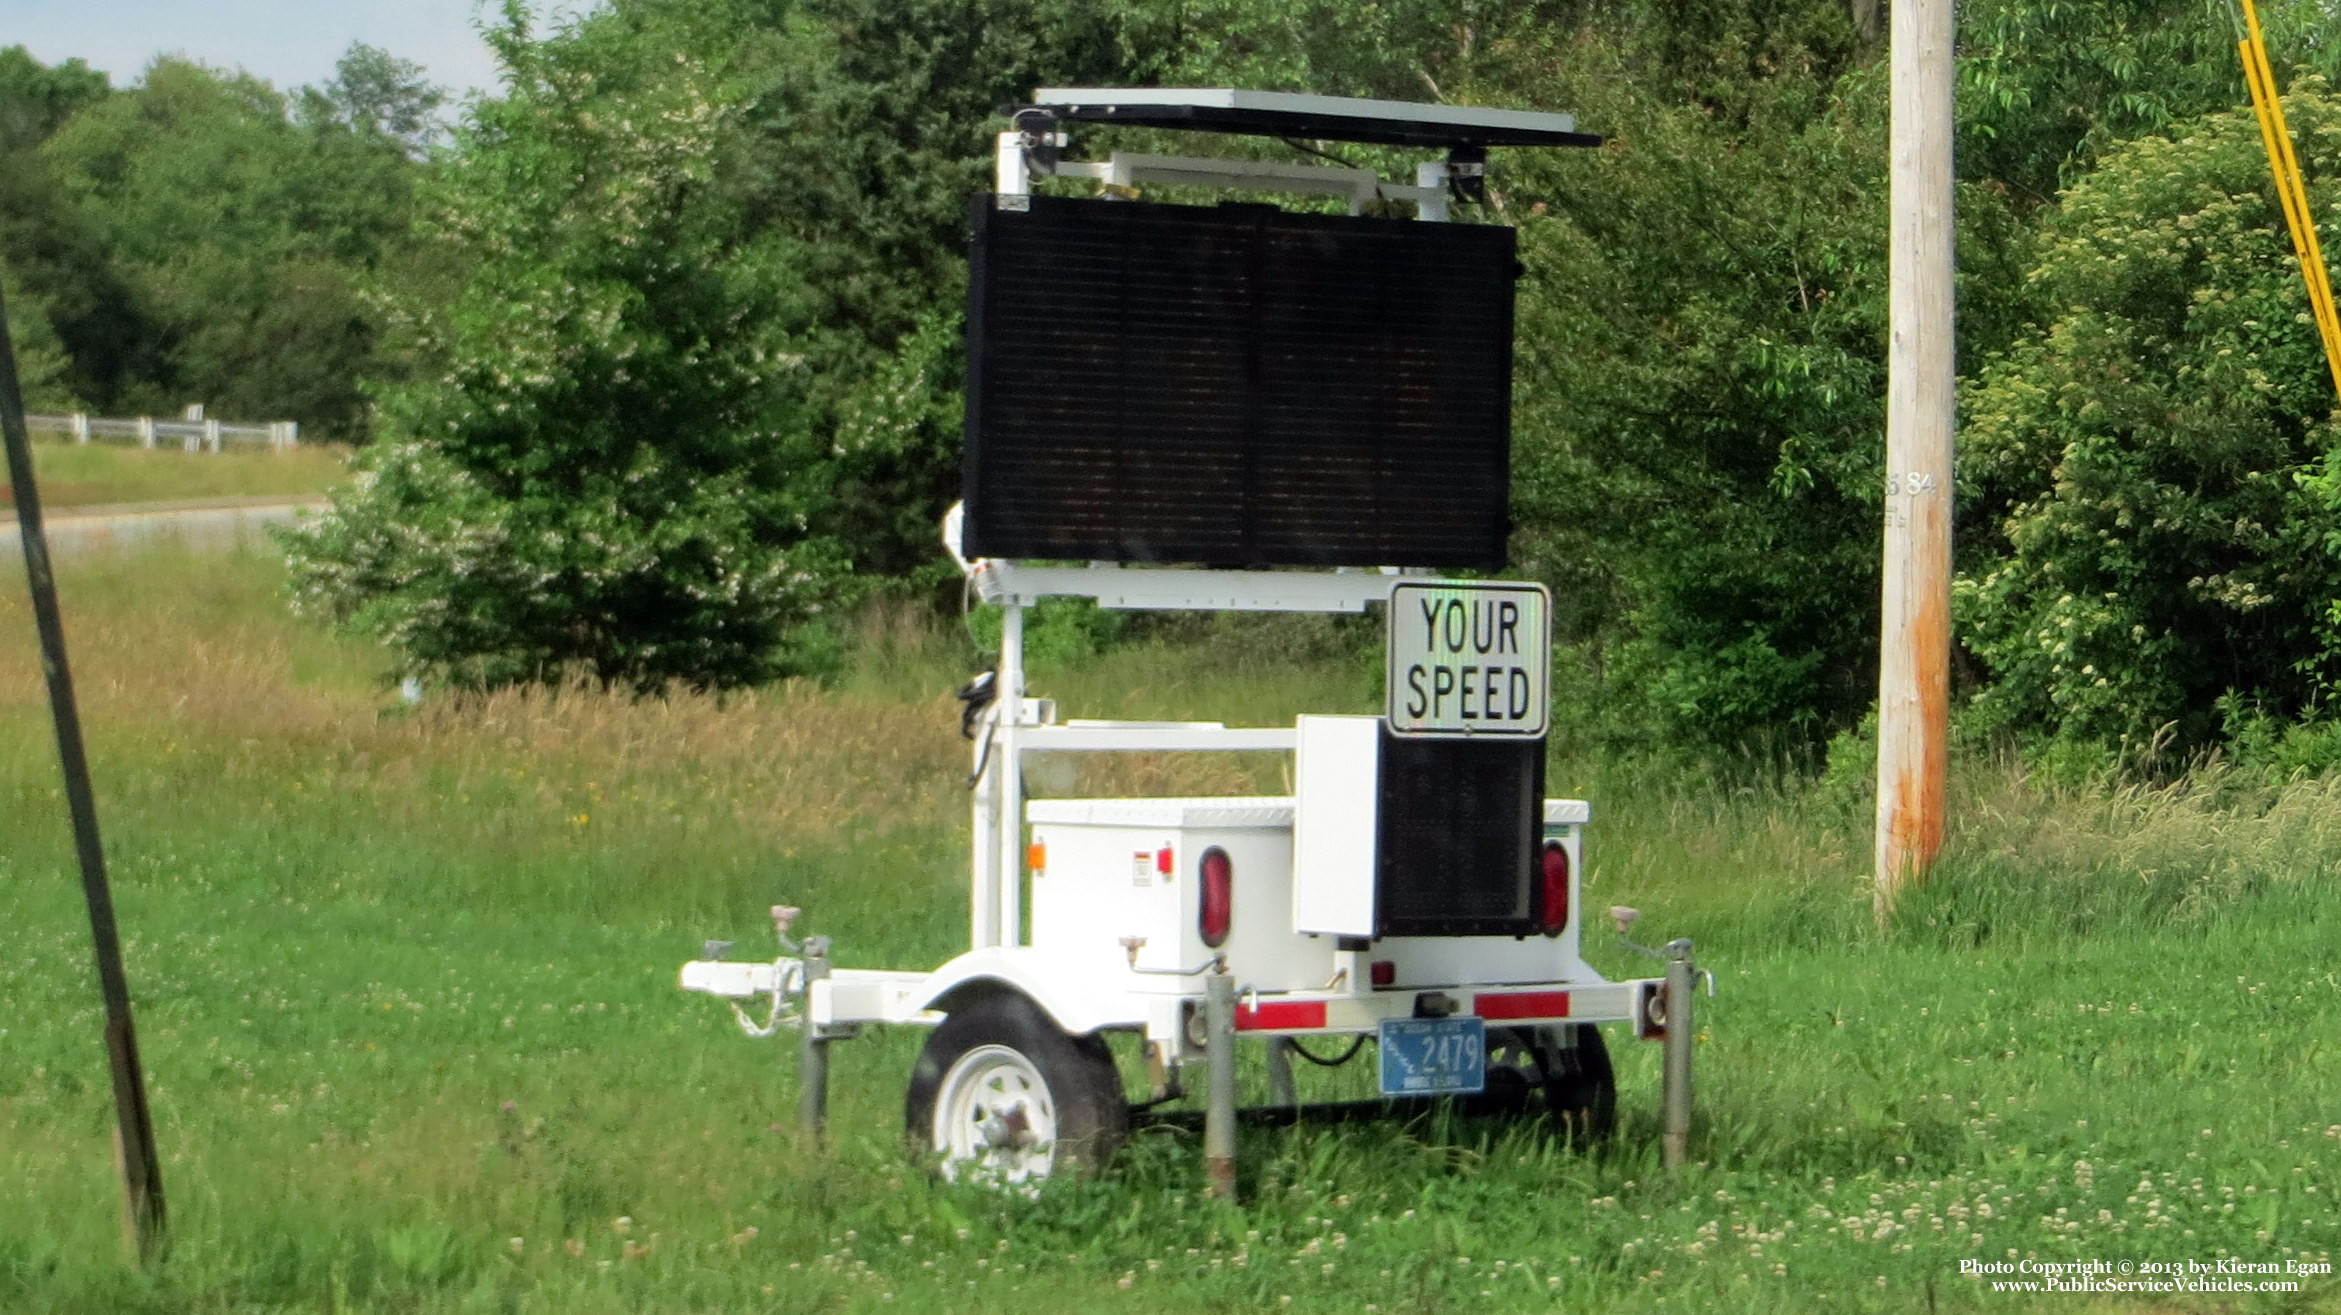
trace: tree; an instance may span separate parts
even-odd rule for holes
[[[583,672],[608,683],[727,686],[820,667],[825,618],[872,573],[906,573],[935,560],[934,526],[956,483],[957,304],[965,284],[960,237],[966,195],[981,185],[990,108],[1054,73],[1089,73],[1123,51],[1115,32],[1077,4],[925,3],[627,0],[539,41],[515,4],[495,34],[510,93],[475,106],[431,195],[436,262],[468,272],[453,306],[401,305],[431,376],[385,393],[385,431],[358,485],[292,551],[303,604],[394,645],[403,668],[482,685]]]
[[[1861,717],[1875,693],[1885,296],[1884,93],[1880,69],[1858,62],[1858,41],[1841,6],[1694,5],[1705,47],[1635,6],[1548,34],[1520,33],[1486,47],[1455,79],[1455,93],[1478,103],[1564,108],[1611,141],[1598,150],[1500,152],[1490,177],[1491,217],[1516,225],[1522,254],[1514,401],[1514,564],[1554,584],[1560,635],[1586,698],[1578,734],[1699,747],[1809,748]],[[1989,338],[2021,324],[2022,228],[1998,194],[1971,186],[1961,199],[1966,327]]]
[[[1517,160],[1499,181],[1519,226],[1524,262],[1515,411],[1515,487],[1521,564],[1555,583],[1571,639],[1600,667],[1615,728],[1689,744],[1813,741],[1861,713],[1872,696],[1875,670],[1877,437],[1882,428],[1883,156],[1875,118],[1807,79],[1778,80],[1757,96],[1742,88],[1740,124],[1722,126],[1704,110],[1610,98],[1585,117],[1617,140],[1599,152]]]
[[[2062,187],[2083,177],[2104,153],[2125,142],[2242,102],[2246,95],[2236,47],[2240,23],[2232,0],[1978,0],[1961,6],[1958,104],[1960,169],[1963,177],[1994,180],[2033,206],[2049,203]],[[2300,62],[2329,74],[2341,72],[2341,45],[2335,44],[2336,14],[2315,0],[2269,0],[2259,6],[2268,39],[2282,63]]]
[[[839,591],[843,558],[834,543],[809,530],[816,452],[797,384],[801,358],[789,331],[799,293],[788,244],[750,222],[745,108],[772,34],[723,20],[756,17],[754,6],[673,6],[587,20],[573,36],[532,43],[515,15],[494,35],[512,87],[507,97],[479,105],[432,200],[441,249],[473,274],[453,306],[413,308],[440,372],[387,398],[388,434],[367,453],[360,483],[310,530],[288,540],[303,603],[394,646],[402,667],[482,686],[584,673],[603,682],[737,685],[801,668],[805,632]]]
[[[950,569],[935,550],[936,524],[959,490],[959,398],[968,198],[990,188],[995,111],[1043,86],[1156,82],[1166,67],[1173,27],[1139,7],[1082,0],[806,0],[786,11],[784,68],[747,117],[759,143],[750,157],[761,191],[758,218],[789,235],[802,281],[803,387],[823,426],[840,426],[847,438],[835,446],[822,520],[847,546],[860,574],[939,581]]]
[[[320,437],[361,436],[368,406],[360,382],[374,371],[376,329],[364,295],[369,273],[404,239],[416,166],[395,146],[352,141],[345,131],[321,135],[292,122],[286,99],[263,81],[165,57],[152,65],[139,87],[84,106],[41,147],[43,166],[72,214],[63,242],[77,231],[101,254],[102,279],[117,290],[84,317],[53,312],[93,404],[124,410],[167,411],[198,400],[231,417],[297,419]]]
[[[111,91],[106,75],[78,59],[68,59],[55,66],[44,66],[22,45],[0,48],[0,153],[17,153],[35,149],[82,107],[105,98]]]
[[[424,67],[363,42],[354,42],[337,63],[335,77],[319,88],[303,88],[299,96],[304,118],[314,125],[333,124],[362,137],[388,139],[418,158],[425,156],[442,131],[437,116],[449,99],[445,90],[429,81]]]
[[[39,154],[39,149],[75,112],[112,94],[105,75],[72,58],[50,68],[18,46],[0,49],[0,277],[5,279],[11,331],[17,346],[28,402],[35,407],[71,408],[86,396],[102,395],[136,330],[127,292],[112,276],[99,246]]]
[[[15,274],[4,264],[0,264],[0,300],[5,304],[8,336],[12,347],[20,391],[28,410],[73,410],[78,402],[65,383],[69,360],[41,302],[24,295]]]
[[[2063,196],[2031,280],[2056,312],[2043,331],[1991,361],[1966,392],[1962,495],[2000,512],[1955,591],[1961,637],[1991,676],[1978,701],[1985,718],[2016,733],[2144,742],[2167,725],[2181,748],[2209,743],[2222,731],[2222,701],[2279,716],[2331,712],[2341,661],[2341,425],[2297,266],[2286,246],[2256,122],[2248,112],[2223,112],[2123,146]],[[2284,99],[2317,211],[2329,217],[2341,200],[2341,101],[2307,78]]]

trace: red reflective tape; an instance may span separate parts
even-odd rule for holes
[[[1236,1026],[1238,1030],[1263,1030],[1323,1028],[1326,1024],[1327,1008],[1324,1001],[1274,1002],[1251,1006],[1239,1005],[1236,1011]]]
[[[1566,991],[1544,991],[1498,994],[1479,994],[1474,997],[1474,1012],[1483,1019],[1506,1020],[1565,1018],[1570,1017],[1570,993]]]

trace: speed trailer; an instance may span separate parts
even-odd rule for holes
[[[944,519],[943,547],[1003,621],[998,666],[962,691],[973,758],[969,949],[934,969],[838,968],[827,938],[794,939],[795,908],[775,908],[778,958],[733,962],[724,946],[682,967],[681,986],[727,999],[749,1035],[800,1038],[803,1122],[825,1119],[829,1045],[876,1024],[931,1028],[907,1086],[906,1131],[946,1175],[1019,1183],[1110,1157],[1139,1111],[1178,1097],[1205,1067],[1205,1152],[1213,1190],[1233,1191],[1237,1048],[1263,1042],[1275,1103],[1291,1106],[1290,1060],[1371,1054],[1383,1102],[1449,1098],[1544,1114],[1577,1136],[1608,1134],[1616,1096],[1601,1024],[1667,1043],[1664,1148],[1670,1166],[1687,1156],[1694,967],[1686,939],[1656,950],[1664,976],[1609,981],[1582,958],[1585,801],[1546,797],[1552,607],[1542,584],[1448,576],[1502,570],[1508,530],[1514,233],[1500,224],[1450,222],[1453,206],[1482,201],[1489,148],[1595,146],[1567,115],[1230,90],[1041,89],[997,137],[995,190],[973,200],[963,501]],[[1387,631],[1389,688],[1383,716],[1301,716],[1290,726],[1068,719],[1026,689],[1025,611],[1048,598],[1085,598],[1112,609],[1358,613],[1379,608]],[[1031,755],[1232,751],[1288,754],[1292,794],[1260,797],[1027,798]],[[1077,162],[1070,130],[1099,124],[1436,150],[1404,184],[1364,168],[1125,153]],[[1141,200],[1150,187],[1334,197],[1347,213]],[[1115,1047],[1139,1048],[1147,1090],[1126,1090]]]

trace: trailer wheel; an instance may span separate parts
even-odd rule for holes
[[[1613,1071],[1598,1029],[1589,1024],[1492,1028],[1487,1033],[1486,1088],[1466,1105],[1474,1113],[1518,1115],[1526,1112],[1540,1093],[1545,1114],[1578,1139],[1597,1140],[1608,1137],[1614,1125],[1615,1087]]]
[[[1469,1113],[1512,1116],[1524,1113],[1537,1093],[1545,1087],[1551,1062],[1549,1043],[1537,1028],[1526,1027],[1496,1027],[1486,1031],[1485,1080],[1481,1093],[1466,1100],[1463,1106]]]
[[[934,1162],[945,1178],[1020,1183],[1072,1168],[1101,1166],[1127,1137],[1130,1114],[1119,1074],[1102,1038],[1069,1036],[1023,996],[1001,993],[980,997],[951,1012],[930,1035],[914,1067],[906,1098],[906,1134],[915,1154]]]
[[[1616,1092],[1614,1072],[1599,1028],[1591,1023],[1538,1028],[1546,1057],[1544,1090],[1548,1115],[1581,1141],[1606,1140],[1615,1129]]]

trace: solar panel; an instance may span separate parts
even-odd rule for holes
[[[1493,146],[1597,146],[1602,138],[1578,132],[1572,115],[1441,104],[1425,104],[1222,88],[1043,88],[1037,89],[1031,107],[1061,118],[1121,125],[1409,146],[1482,149]]]
[[[973,209],[963,547],[972,556],[1224,565],[1393,565],[1495,569],[1506,557],[1514,239],[1511,228],[1291,213],[1260,205],[1186,206],[1031,197],[1009,210],[982,196]]]

